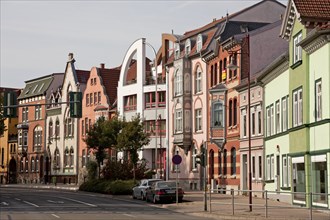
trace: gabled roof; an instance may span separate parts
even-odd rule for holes
[[[280,34],[281,37],[287,39],[291,36],[291,32],[296,18],[304,25],[307,27],[312,26],[312,27],[319,26],[330,23],[330,0],[289,0],[285,13]]]
[[[106,95],[108,96],[109,100],[109,105],[111,106],[113,104],[117,97],[117,88],[118,82],[120,75],[120,71],[121,67],[117,67],[115,68],[110,69],[102,68],[97,68],[97,70],[101,79],[101,83],[102,83],[105,89]]]
[[[81,70],[76,70],[77,78],[78,82],[81,84],[86,84],[89,78],[90,72],[91,71]]]
[[[46,95],[46,93],[53,80],[54,76],[60,74],[64,74],[62,73],[56,73],[48,75],[31,80],[25,81],[26,85],[25,87],[18,98],[18,99],[22,99],[26,98],[33,97],[41,95]]]

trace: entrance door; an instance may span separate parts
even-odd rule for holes
[[[9,182],[10,184],[15,183],[17,183],[17,167],[16,160],[13,158],[12,158],[9,163]]]
[[[248,188],[248,181],[247,177],[248,179],[247,171],[248,173],[247,168],[247,155],[245,154],[241,155],[243,156],[243,173],[242,177],[243,183],[243,190],[247,190]]]

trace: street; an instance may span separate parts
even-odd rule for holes
[[[155,219],[155,215],[159,219],[187,219],[191,220],[202,218],[187,215],[163,208],[161,204],[157,205],[152,204],[139,200],[128,199],[128,197],[116,197],[109,195],[96,194],[92,193],[60,191],[47,189],[9,188],[0,188],[1,192],[0,201],[0,220],[42,220],[53,219],[82,220],[121,219]]]

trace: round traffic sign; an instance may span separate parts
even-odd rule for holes
[[[172,160],[173,164],[178,165],[182,162],[182,157],[179,155],[174,155],[172,158]]]

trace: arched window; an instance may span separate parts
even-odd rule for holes
[[[229,114],[228,112],[229,118],[229,126],[232,126],[233,125],[232,121],[233,111],[233,101],[231,100],[229,100]]]
[[[33,144],[34,148],[34,151],[38,151],[41,150],[42,140],[42,128],[41,126],[37,126],[34,130],[34,140],[33,138],[34,142],[33,140],[34,146]]]
[[[219,149],[218,154],[218,175],[221,175],[222,174],[221,165],[222,161],[221,158],[222,154],[221,156],[221,152]]]
[[[180,55],[180,47],[179,43],[175,43],[174,50],[175,48],[175,55],[174,53],[175,59],[179,59]]]
[[[197,52],[200,52],[202,48],[203,44],[203,41],[202,36],[200,33],[197,37],[197,49],[196,47]]]
[[[69,166],[69,152],[68,148],[66,148],[64,154],[64,166],[67,167]]]
[[[235,98],[233,104],[233,125],[237,125],[237,98]]]
[[[175,74],[174,79],[174,96],[182,95],[182,89],[183,77],[182,72],[178,69]]]
[[[231,150],[231,175],[236,175],[236,149],[233,147]]]
[[[70,167],[73,167],[74,163],[74,151],[72,147],[71,146],[70,152],[70,156],[69,154],[70,158]]]
[[[60,166],[60,155],[59,150],[60,149],[56,148],[54,154],[54,164],[55,168],[59,168]]]
[[[189,55],[191,51],[191,43],[190,39],[187,39],[185,43],[185,56],[189,56]]]
[[[31,172],[34,172],[35,170],[35,161],[33,156],[31,159]]]
[[[48,129],[49,133],[49,138],[52,138],[53,136],[53,123],[51,120],[49,123],[49,128],[48,126],[49,131]]]
[[[227,151],[228,150],[224,149],[223,156],[223,164],[224,162],[223,167],[223,174],[226,175],[227,175]]]
[[[195,74],[195,93],[198,93],[202,91],[202,72],[200,66],[198,66]]]
[[[55,134],[55,136],[58,137],[60,133],[60,123],[58,119],[56,121]]]
[[[214,85],[217,85],[218,83],[218,67],[217,63],[215,63],[214,70]]]

